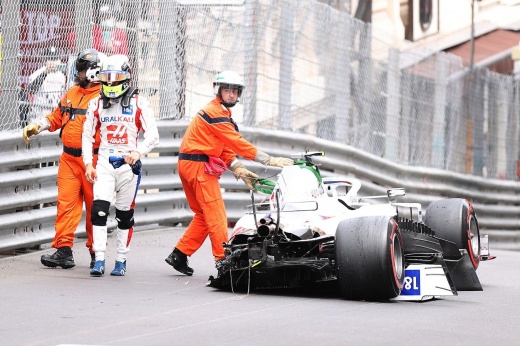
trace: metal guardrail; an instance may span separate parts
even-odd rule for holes
[[[393,187],[406,187],[406,195],[399,200],[405,202],[419,202],[425,210],[429,203],[439,198],[456,197],[466,198],[474,205],[482,232],[490,234],[490,241],[494,247],[520,249],[520,182],[501,181],[428,168],[403,166],[346,145],[342,145],[307,135],[255,128],[241,128],[242,135],[261,149],[273,155],[284,156],[307,150],[318,150],[326,152],[325,158],[315,158],[324,176],[336,174],[354,176],[364,181],[360,194],[385,194],[387,189]],[[0,252],[31,247],[51,242],[54,236],[55,205],[57,190],[56,184],[57,164],[63,147],[57,133],[46,133],[33,137],[30,145],[26,145],[19,132],[0,132],[0,235]],[[176,173],[179,146],[187,125],[186,121],[163,120],[159,122],[160,144],[148,157],[143,158],[143,175],[136,201],[135,221],[137,227],[159,224],[189,223],[192,215],[184,195],[179,177]],[[246,205],[250,203],[250,195],[241,181],[237,181],[230,172],[225,172],[220,181],[222,187],[229,220],[233,222],[243,215]],[[254,162],[243,160],[246,166],[263,177],[274,177],[279,169],[266,167]],[[76,232],[76,236],[84,236],[84,219]],[[114,230],[113,209],[109,218],[109,228]]]

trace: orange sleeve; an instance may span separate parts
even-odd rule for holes
[[[231,112],[222,107],[219,99],[215,99],[208,107],[204,109],[198,114],[204,121],[209,130],[216,138],[222,142],[226,151],[227,158],[222,160],[229,164],[235,157],[229,157],[229,151],[239,155],[247,159],[252,160],[256,157],[257,148],[249,142],[239,133],[235,123],[231,120]]]
[[[224,147],[222,153],[220,157],[226,164],[229,167],[232,161],[236,159],[236,154],[229,148],[228,147]]]
[[[71,87],[62,98],[57,108],[46,117],[50,124],[49,131],[52,132],[62,128],[61,138],[64,145],[75,148],[81,148],[81,137],[83,130],[83,124],[85,121],[85,116],[88,106],[88,102],[98,96],[101,86],[100,84],[88,89],[84,89],[76,85]],[[99,133],[96,138],[95,148],[99,146]]]
[[[181,144],[180,151],[186,153],[203,153],[209,156],[219,157],[229,165],[235,158],[237,154],[247,159],[252,160],[256,157],[257,148],[241,136],[231,118],[231,112],[220,105],[220,99],[216,98],[199,111],[188,127]]]
[[[67,97],[68,93],[68,91],[67,91],[60,101],[60,102],[54,110],[49,114],[46,117],[50,124],[48,131],[53,132],[62,127],[63,119],[62,104],[66,104]]]

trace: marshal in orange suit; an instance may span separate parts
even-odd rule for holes
[[[59,104],[52,113],[27,125],[22,131],[25,142],[30,143],[30,136],[36,135],[45,130],[52,132],[60,130],[60,136],[63,143],[63,152],[60,157],[57,181],[58,190],[57,201],[57,214],[55,224],[55,236],[51,246],[57,249],[53,254],[41,256],[41,263],[48,267],[54,267],[71,268],[75,266],[72,250],[74,242],[74,234],[80,222],[83,208],[83,202],[85,202],[86,216],[86,231],[88,239],[86,245],[89,249],[91,260],[91,269],[94,262],[92,246],[92,224],[90,215],[93,201],[93,195],[92,184],[85,179],[85,168],[82,158],[82,135],[85,116],[89,101],[99,95],[101,86],[98,78],[104,54],[100,53],[93,49],[86,49],[78,54],[75,64],[75,85],[66,91]],[[99,133],[94,148],[95,155],[99,146]]]
[[[244,88],[242,79],[235,71],[224,71],[217,75],[213,84],[215,97],[211,102],[201,109],[191,122],[184,136],[181,144],[178,165],[178,171],[190,208],[195,214],[187,229],[165,261],[178,271],[189,276],[193,275],[193,269],[189,267],[187,257],[197,251],[209,235],[216,264],[219,269],[219,261],[225,257],[222,243],[228,241],[228,223],[219,183],[219,174],[229,167],[237,179],[241,177],[249,189],[253,189],[252,180],[258,178],[256,174],[246,169],[236,157],[237,154],[246,159],[253,160],[269,166],[282,167],[293,164],[293,160],[280,157],[272,157],[261,151],[242,137],[235,122],[232,118],[231,108],[238,102]]]

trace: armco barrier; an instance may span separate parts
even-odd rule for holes
[[[515,181],[498,181],[429,168],[413,167],[393,163],[349,146],[340,144],[301,134],[255,128],[241,128],[242,135],[263,150],[275,156],[286,156],[307,150],[318,150],[326,152],[325,158],[315,158],[324,175],[351,175],[363,180],[362,194],[384,194],[390,187],[406,187],[406,195],[400,199],[406,202],[419,202],[425,210],[431,201],[441,198],[452,197],[466,198],[474,205],[482,232],[489,234],[492,247],[520,249],[520,183]],[[46,132],[33,138],[30,145],[25,145],[20,132],[0,132],[0,252],[36,246],[51,242],[54,235],[57,166],[62,147],[58,134]],[[160,144],[148,157],[143,158],[143,175],[139,193],[136,199],[135,221],[137,227],[159,224],[189,223],[192,214],[185,199],[180,180],[176,172],[179,146],[187,125],[186,121],[163,120],[159,122]],[[246,205],[250,203],[250,195],[241,181],[237,181],[230,172],[225,172],[220,181],[224,194],[229,221],[234,222],[244,213]],[[243,160],[246,166],[263,177],[275,177],[279,169],[266,167],[254,162]],[[84,220],[76,232],[79,237],[84,235]],[[113,209],[109,221],[109,229],[115,228]]]

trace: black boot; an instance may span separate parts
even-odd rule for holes
[[[95,253],[90,253],[91,259],[90,265],[90,269],[92,269],[94,266],[96,260],[95,259]]]
[[[187,255],[186,255],[176,248],[173,251],[165,260],[169,265],[173,266],[174,269],[188,276],[192,276],[194,271],[191,267],[188,266],[188,264]]]
[[[55,267],[59,266],[63,268],[63,269],[67,269],[71,268],[75,266],[74,259],[72,253],[72,251],[70,247],[65,246],[57,249],[56,252],[51,255],[41,255],[41,262],[44,266],[51,267]]]

